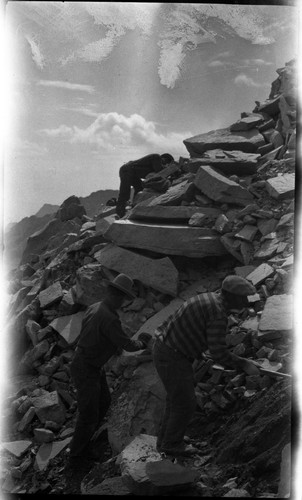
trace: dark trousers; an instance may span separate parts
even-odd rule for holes
[[[158,435],[157,442],[158,449],[169,449],[176,448],[183,445],[183,440],[186,429],[193,415],[196,405],[192,364],[183,354],[172,349],[159,340],[156,340],[153,349],[153,358],[156,369],[161,380],[166,390],[166,396],[165,409]]]
[[[97,370],[89,367],[77,353],[71,365],[71,373],[77,392],[78,414],[73,437],[70,447],[70,458],[88,455],[91,450],[90,445],[91,438],[100,425],[109,408],[111,400],[110,392],[108,387],[104,370]]]
[[[126,164],[121,167],[119,171],[120,181],[119,195],[117,201],[116,212],[119,216],[123,216],[125,213],[125,208],[127,203],[130,198],[131,192],[131,187],[135,188],[134,189],[134,196],[143,189],[143,185],[140,177],[139,172],[132,164]]]

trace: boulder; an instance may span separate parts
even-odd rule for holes
[[[94,256],[97,261],[104,266],[117,272],[131,276],[131,278],[141,282],[146,286],[151,287],[165,294],[176,296],[178,284],[178,272],[174,265],[168,257],[160,259],[152,259],[119,247],[112,244],[97,252]]]
[[[260,319],[259,328],[260,331],[291,331],[293,327],[293,296],[291,295],[281,294],[283,295],[275,295],[268,297],[265,304],[263,312]]]
[[[158,496],[170,494],[174,492],[179,492],[184,490],[198,479],[199,475],[198,471],[183,466],[166,459],[162,459],[160,455],[156,450],[156,437],[151,435],[140,434],[121,452],[120,466],[124,483],[134,495],[149,496]]]
[[[272,99],[268,99],[262,102],[257,104],[256,108],[252,111],[256,113],[260,112],[265,113],[270,116],[274,118],[275,116],[279,114],[279,106],[280,96],[275,97],[277,98]]]
[[[143,249],[166,255],[180,255],[190,257],[200,257],[224,255],[226,252],[216,232],[208,228],[192,227],[180,225],[162,225],[142,223],[137,221],[123,220],[119,220],[112,224],[105,234],[105,237],[119,246]]]
[[[75,302],[79,304],[88,306],[92,304],[100,301],[104,299],[106,295],[106,285],[103,280],[107,277],[102,270],[103,266],[99,264],[88,264],[78,269],[76,273],[76,281]]]
[[[56,214],[56,218],[62,221],[67,221],[71,219],[78,218],[80,219],[83,215],[86,215],[86,211],[84,207],[81,203],[79,198],[75,196],[71,196],[65,200],[64,201],[60,207],[60,208]]]
[[[75,221],[71,221],[63,222],[56,218],[55,218],[50,221],[41,229],[33,234],[28,238],[26,246],[22,256],[21,262],[23,263],[27,262],[32,254],[36,254],[41,256],[48,248],[49,243],[51,243],[51,238],[55,236],[58,245],[62,244],[62,238],[65,238],[67,233],[77,233],[80,227]]]
[[[266,181],[266,188],[269,195],[278,200],[282,200],[288,198],[294,197],[295,183],[295,173],[286,173],[279,176],[271,178]]]
[[[77,313],[72,315],[64,316],[59,317],[53,320],[49,325],[62,336],[66,341],[69,345],[73,345],[79,337],[81,329],[83,316],[85,315],[84,311],[80,311]]]
[[[270,264],[264,263],[260,265],[245,277],[249,281],[256,287],[262,283],[268,278],[274,274],[274,269],[269,265]]]
[[[50,286],[44,290],[41,291],[38,296],[40,303],[40,305],[42,309],[47,308],[54,304],[54,303],[59,301],[62,299],[63,295],[63,291],[61,285],[59,281],[57,281]]]
[[[60,441],[54,441],[50,443],[43,443],[38,450],[36,455],[35,464],[36,468],[40,471],[44,470],[48,465],[49,461],[54,458],[62,451],[67,447],[70,442],[72,438],[70,437]]]
[[[137,204],[130,212],[128,218],[131,220],[152,220],[162,222],[170,221],[174,223],[184,223],[188,221],[192,216],[196,214],[200,214],[209,215],[214,217],[218,217],[221,212],[218,208],[210,207],[181,206],[167,206],[157,205],[153,206],[147,205],[143,205]]]
[[[36,414],[42,424],[50,420],[59,424],[64,423],[65,419],[65,411],[64,407],[59,398],[57,391],[49,392],[45,390],[41,389],[42,392],[41,395],[32,397],[32,403],[35,408]]]
[[[235,133],[232,133],[229,128],[225,128],[212,131],[186,139],[183,142],[189,152],[191,157],[198,157],[207,151],[215,149],[231,150],[239,150],[248,153],[256,153],[259,146],[264,146],[265,142],[263,136],[259,133],[257,129],[253,129],[246,131],[239,131]]]
[[[225,151],[221,149],[214,149],[205,152],[201,157],[191,160],[186,166],[186,168],[189,172],[196,173],[199,167],[203,165],[210,165],[225,175],[230,175],[234,174],[241,175],[247,175],[256,173],[257,169],[257,161],[260,156],[259,154],[245,153],[241,151],[232,150],[230,151]]]
[[[263,116],[260,114],[252,114],[243,118],[242,118],[230,126],[230,131],[233,132],[249,130],[254,128],[261,124],[264,120]]]
[[[210,166],[201,166],[199,169],[195,177],[194,183],[198,189],[211,199],[220,203],[227,203],[246,206],[254,200],[253,195],[246,189],[235,182],[230,180],[225,176],[219,173]]]
[[[141,204],[149,206],[163,205],[166,206],[172,205],[172,206],[176,205],[180,205],[183,200],[187,199],[187,193],[190,188],[191,184],[187,181],[189,180],[185,180],[173,186],[172,186],[164,193],[150,200],[148,199],[141,203]]]
[[[152,360],[139,365],[133,372],[131,379],[123,381],[117,393],[113,393],[112,401],[108,416],[108,439],[111,447],[114,454],[119,453],[132,438],[142,432],[153,435],[157,434],[165,399],[165,391],[154,366]]]
[[[13,455],[18,458],[22,456],[30,447],[32,445],[32,441],[26,440],[17,440],[19,441],[5,442],[1,443],[2,448],[3,448]]]
[[[32,348],[27,351],[23,356],[19,364],[19,368],[18,369],[19,373],[23,373],[30,372],[33,370],[33,363],[44,356],[48,351],[49,349],[49,344],[47,340],[42,340],[42,341],[38,343]]]

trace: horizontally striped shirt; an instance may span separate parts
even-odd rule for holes
[[[200,359],[205,351],[209,350],[214,360],[219,362],[230,361],[225,339],[228,321],[227,314],[220,295],[216,293],[204,293],[195,296],[184,302],[180,308],[163,322],[157,330],[156,335],[162,335],[163,341],[170,347],[182,353],[187,357],[193,359]]]

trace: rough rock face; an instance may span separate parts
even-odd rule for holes
[[[178,272],[169,258],[158,259],[154,260],[143,256],[133,254],[133,252],[114,245],[108,245],[95,254],[95,258],[104,266],[117,272],[126,274],[130,276],[135,280],[138,280],[145,285],[158,290],[162,292],[173,296],[177,296],[178,276]]]
[[[135,369],[129,370],[128,368],[127,380],[114,397],[110,409],[108,423],[108,437],[112,450],[114,454],[119,453],[129,441],[135,436],[141,433],[145,433],[156,436],[161,416],[164,398],[164,389],[155,369],[152,362],[139,364]],[[139,361],[134,358],[135,362]],[[131,366],[129,361],[129,368]]]
[[[242,205],[244,206],[253,201],[253,195],[245,188],[244,188],[235,182],[222,175],[209,166],[201,166],[198,170],[194,181],[196,186],[211,199],[220,203],[228,203]]]

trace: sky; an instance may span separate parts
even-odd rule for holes
[[[273,6],[190,3],[48,2],[7,2],[4,19],[5,31],[5,84],[4,197],[4,223],[16,222],[35,213],[46,203],[60,205],[69,195],[86,196],[97,190],[119,189],[119,168],[124,163],[151,153],[170,153],[177,159],[190,156],[182,142],[187,138],[230,125],[239,119],[242,111],[253,111],[256,101],[268,99],[272,83],[279,75],[275,72],[298,54],[298,4]]]

